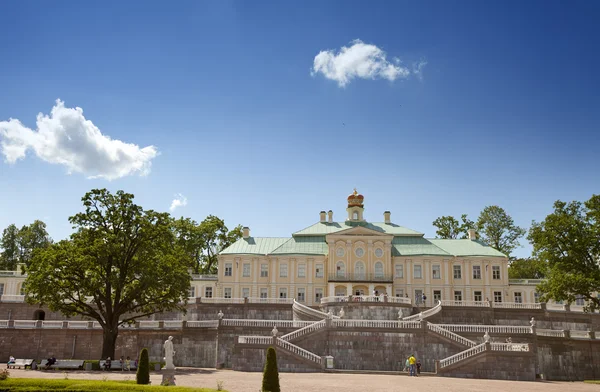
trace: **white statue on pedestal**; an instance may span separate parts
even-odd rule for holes
[[[173,362],[173,357],[175,353],[173,349],[173,345],[172,341],[173,337],[169,335],[168,340],[165,341],[163,346],[165,351],[165,355],[164,359],[166,363],[165,368],[166,369],[175,369]]]
[[[486,343],[490,342],[490,336],[487,330],[484,335],[484,342]]]
[[[342,308],[339,313],[339,317],[342,318],[345,316],[345,312],[344,312],[343,308]]]
[[[219,320],[220,320],[222,319],[224,315],[222,311],[220,310],[217,315]]]
[[[536,325],[536,321],[533,316],[530,321],[530,323],[531,327],[535,327]]]
[[[271,332],[273,337],[276,337],[277,336],[279,331],[278,330],[276,326],[277,325],[275,325]]]

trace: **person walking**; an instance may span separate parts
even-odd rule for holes
[[[409,367],[410,371],[409,376],[416,376],[416,359],[412,353],[408,360],[409,362]]]

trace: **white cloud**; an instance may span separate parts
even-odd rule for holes
[[[423,79],[423,73],[422,75],[423,68],[427,65],[427,61],[423,60],[420,60],[420,61],[413,64],[413,74],[415,74],[418,79],[421,80]]]
[[[115,140],[103,134],[91,121],[86,119],[81,108],[67,108],[61,100],[57,100],[49,115],[38,113],[36,121],[37,130],[33,130],[24,126],[18,119],[9,119],[9,121],[0,121],[0,146],[6,162],[13,165],[20,159],[24,159],[28,150],[32,150],[39,158],[49,163],[66,166],[69,174],[74,172],[83,174],[90,178],[103,178],[111,180],[134,174],[146,175],[150,172],[151,160],[159,154],[155,146],[141,148],[137,145]]]
[[[352,45],[348,47],[344,46],[337,53],[333,50],[322,51],[315,56],[313,67],[311,73],[313,76],[319,73],[323,74],[326,78],[336,81],[340,87],[346,86],[352,79],[356,78],[371,79],[382,78],[393,81],[399,78],[406,78],[410,76],[410,70],[402,65],[398,58],[394,58],[394,63],[389,62],[386,58],[386,53],[375,45],[367,44],[358,39],[351,42]]]
[[[187,204],[187,199],[184,195],[180,194],[176,194],[175,197],[172,202],[170,207],[170,211],[173,212],[176,208],[181,207],[185,207]]]

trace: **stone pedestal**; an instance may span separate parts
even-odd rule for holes
[[[162,369],[161,372],[162,376],[162,380],[161,385],[165,385],[172,386],[176,385],[175,380],[175,369]]]

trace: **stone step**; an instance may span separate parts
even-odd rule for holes
[[[325,369],[324,372],[329,373],[336,373],[359,374],[373,374],[390,375],[405,376],[409,376],[409,372],[388,371],[366,370],[356,370],[334,369]],[[417,376],[428,377],[435,377],[438,375],[432,372],[422,372]]]

